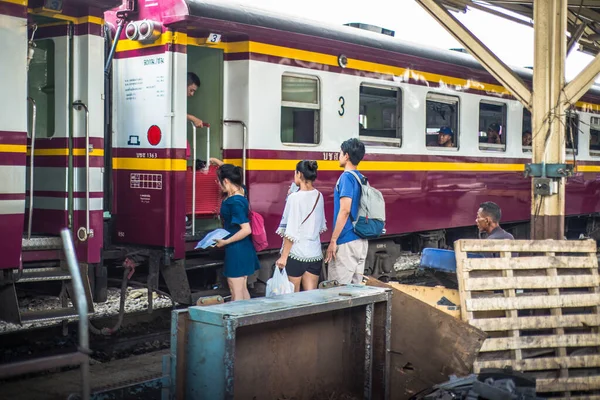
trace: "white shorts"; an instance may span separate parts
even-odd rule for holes
[[[328,280],[336,280],[341,284],[356,284],[361,283],[364,272],[366,258],[368,250],[368,240],[364,239],[359,239],[346,243],[337,246],[336,258],[329,261],[328,268]]]

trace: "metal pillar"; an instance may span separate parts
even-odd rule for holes
[[[562,91],[565,81],[566,33],[567,21],[567,0],[534,1],[534,48],[532,129],[533,137],[533,154],[532,163],[545,165],[565,163],[565,119],[566,106],[562,98]],[[532,239],[563,239],[564,233],[565,188],[566,179],[562,177],[548,180],[551,187],[548,194],[540,194],[538,179],[534,178],[532,182],[531,234]],[[546,178],[545,172],[542,179]]]

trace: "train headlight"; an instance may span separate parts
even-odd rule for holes
[[[130,40],[137,40],[138,36],[139,36],[139,32],[137,24],[134,22],[129,22],[126,27],[125,29],[126,37]]]
[[[146,44],[153,43],[161,36],[162,32],[162,25],[158,22],[150,20],[144,20],[140,21],[134,21],[129,23],[125,29],[127,38],[131,40],[136,40]]]

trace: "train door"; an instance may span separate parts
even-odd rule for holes
[[[218,217],[221,197],[220,190],[215,181],[216,177],[215,167],[208,164],[210,157],[222,159],[223,81],[223,67],[224,63],[223,50],[209,47],[187,46],[187,72],[196,74],[200,81],[200,86],[194,96],[188,97],[187,106],[187,113],[195,116],[211,126],[203,128],[194,129],[193,124],[187,123],[187,137],[190,148],[186,181],[186,239],[192,242],[198,240],[202,233],[217,228],[220,224]],[[193,177],[194,171],[193,164],[194,160],[201,160],[196,163],[197,169],[195,179],[196,183],[195,188],[197,194],[193,197]]]
[[[0,242],[0,276],[6,277],[5,273],[19,267],[20,263],[25,204],[25,186],[27,138],[27,48],[22,44],[27,42],[27,6],[10,2],[0,1],[0,47],[2,51],[0,67],[0,120],[0,196],[0,228],[2,235]]]
[[[60,246],[59,234],[61,229],[69,226],[77,238],[75,242],[78,259],[83,263],[99,263],[102,245],[103,191],[102,183],[103,151],[103,136],[102,67],[104,56],[102,48],[103,40],[100,35],[82,31],[81,24],[33,15],[35,23],[30,30],[34,50],[28,73],[28,93],[31,103],[35,105],[35,111],[29,120],[28,142],[29,148],[27,187],[26,237],[24,243],[28,250]],[[97,27],[103,22],[98,18]],[[84,25],[95,25],[90,22]]]

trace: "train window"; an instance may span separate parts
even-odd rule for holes
[[[282,82],[281,123],[281,139],[283,143],[296,144],[303,144],[314,145],[320,143],[320,102],[319,81],[317,77],[308,76],[286,75],[282,75]]]
[[[36,138],[54,136],[55,128],[55,62],[55,47],[53,39],[45,39],[43,40],[36,40],[36,48],[28,70],[28,94],[36,102]],[[28,120],[28,136],[31,136],[32,129],[32,119],[31,114]]]
[[[457,97],[432,93],[428,93],[426,100],[426,133],[425,138],[427,147],[433,149],[447,148],[458,149],[459,129],[458,131],[459,119],[459,98]]]
[[[399,88],[367,86],[368,85],[360,85],[359,126],[359,132],[360,138],[364,143],[368,144],[388,146],[401,146],[401,132],[402,122],[401,117],[402,109],[401,104],[402,98],[402,94]]]
[[[591,117],[590,126],[590,138],[589,149],[590,155],[595,156],[600,156],[600,117]]]
[[[531,113],[527,108],[523,108],[522,134],[522,148],[524,152],[532,152],[532,138],[533,140],[532,131],[532,124]]]
[[[479,128],[478,137],[480,150],[493,151],[506,151],[506,124],[507,108],[505,103],[485,102],[481,101],[479,107]]]
[[[578,145],[579,129],[579,117],[577,113],[573,112],[568,112],[566,118],[566,127],[565,132],[566,136],[565,140],[566,148],[567,153],[573,153],[573,150],[577,154]]]

